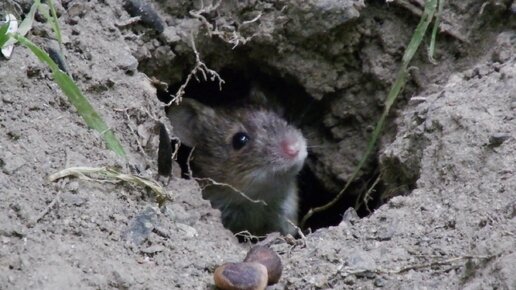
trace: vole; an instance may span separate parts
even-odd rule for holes
[[[201,181],[204,198],[210,200],[213,207],[221,211],[223,225],[234,233],[247,231],[254,235],[261,236],[271,232],[279,232],[283,234],[294,234],[298,208],[298,192],[296,178],[307,156],[306,141],[300,130],[290,125],[275,112],[259,108],[212,108],[192,99],[184,98],[179,106],[173,105],[167,109],[167,115],[171,122],[174,134],[186,145],[194,148],[190,164],[194,177]]]

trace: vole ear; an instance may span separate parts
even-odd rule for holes
[[[249,103],[254,105],[255,107],[269,110],[274,112],[280,116],[285,116],[285,111],[283,107],[282,107],[278,99],[274,97],[275,94],[270,92],[270,90],[267,90],[261,87],[257,84],[255,84],[251,87],[248,98]]]
[[[195,146],[199,141],[201,134],[205,134],[203,127],[203,123],[208,122],[215,117],[215,111],[211,108],[192,99],[184,98],[179,105],[171,105],[167,110],[167,116],[170,120],[173,127],[173,132],[181,141],[184,144],[191,147]]]

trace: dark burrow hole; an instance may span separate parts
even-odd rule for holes
[[[247,65],[245,70],[227,68],[221,69],[218,73],[225,82],[220,91],[218,81],[191,81],[185,89],[183,97],[192,98],[212,107],[221,106],[238,105],[245,102],[253,87],[258,87],[267,97],[268,101],[272,100],[272,104],[278,106],[283,109],[283,116],[288,122],[303,130],[303,124],[313,124],[320,121],[322,112],[327,104],[323,102],[317,102],[304,91],[294,80],[283,77],[278,77],[279,74],[269,72],[265,73],[258,69],[251,69],[252,65]],[[354,207],[357,199],[363,193],[370,189],[371,193],[367,203],[360,206],[357,211],[360,218],[368,215],[376,208],[381,205],[381,197],[384,190],[382,182],[377,183],[371,190],[372,185],[379,175],[378,170],[366,174],[360,179],[352,183],[344,197],[340,199],[338,203],[325,211],[315,214],[307,222],[302,230],[309,231],[314,231],[320,228],[338,225],[342,220],[344,212],[350,207]],[[298,177],[299,193],[299,220],[311,209],[326,204],[336,196],[337,192],[328,191],[322,183],[313,172],[307,162]],[[166,103],[171,101],[172,97],[186,80],[186,78],[179,83],[171,84],[166,91],[158,88],[157,96],[160,101]],[[177,160],[181,168],[183,178],[188,178],[188,170],[187,161],[191,148],[182,145],[178,152]],[[317,158],[309,151],[308,159]],[[373,168],[379,168],[376,160]],[[281,97],[283,96],[296,96],[294,97]],[[308,142],[310,147],[310,141],[308,137]]]

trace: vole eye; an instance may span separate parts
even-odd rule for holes
[[[239,132],[235,134],[232,139],[232,145],[235,150],[238,150],[244,147],[250,140],[250,138],[246,133],[242,132]]]

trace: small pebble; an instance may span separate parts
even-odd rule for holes
[[[500,146],[503,143],[510,138],[510,135],[506,133],[495,133],[489,137],[489,144],[494,147]]]
[[[350,286],[355,284],[356,283],[356,279],[355,276],[350,275],[343,278],[345,279],[343,280],[346,285],[350,285]]]
[[[172,157],[173,151],[172,147],[171,140],[164,124],[159,121],[159,143],[157,163],[158,165],[158,173],[163,176],[170,176],[172,171]]]
[[[144,211],[133,217],[129,223],[129,227],[122,233],[122,238],[127,241],[135,245],[140,245],[149,237],[151,233],[158,221],[158,211],[151,207],[147,207]]]
[[[89,9],[89,8],[86,3],[85,3],[82,1],[74,1],[68,6],[67,13],[70,18],[82,18],[86,13]]]
[[[281,276],[282,272],[282,263],[280,258],[274,251],[267,247],[258,245],[251,248],[243,262],[256,262],[261,264],[265,266],[267,270],[268,276],[268,285],[274,284],[278,282]]]
[[[374,284],[375,286],[380,288],[385,286],[385,282],[384,279],[380,278],[376,278],[374,281]]]
[[[217,267],[214,273],[214,277],[215,285],[221,289],[230,290],[240,290],[244,289],[253,290],[264,289],[266,288],[268,279],[267,274],[267,269],[263,264],[252,262],[244,262],[240,263],[227,263]]]
[[[342,222],[353,224],[360,219],[357,213],[353,207],[349,207],[345,212],[343,215]]]
[[[142,0],[128,0],[124,2],[124,7],[132,17],[140,16],[141,22],[151,27],[159,33],[162,33],[164,30],[164,23],[160,17],[151,5]]]
[[[199,235],[196,229],[188,225],[180,223],[176,223],[176,225],[179,230],[183,235],[186,239],[193,238]]]

